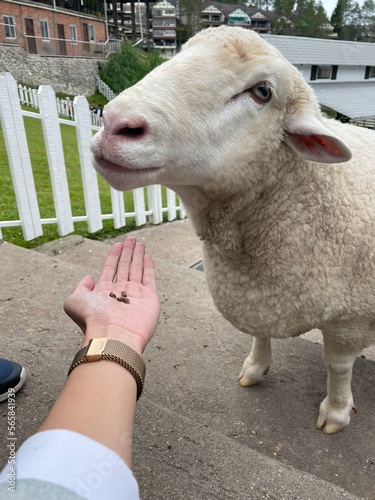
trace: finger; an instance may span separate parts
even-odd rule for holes
[[[133,254],[136,244],[136,239],[133,237],[127,237],[124,241],[122,248],[122,252],[120,260],[118,264],[117,275],[117,282],[124,282],[128,281],[129,277],[129,272],[131,264],[133,258]]]
[[[143,261],[145,252],[145,248],[143,243],[138,243],[138,241],[134,249],[132,262],[131,262],[129,274],[129,280],[134,282],[141,283],[143,278]]]
[[[145,255],[144,258],[143,263],[144,267],[143,274],[143,284],[147,287],[149,287],[156,290],[156,284],[155,267],[154,262],[151,256],[149,255]]]
[[[78,283],[75,288],[74,293],[78,293],[83,292],[92,291],[95,286],[95,283],[93,277],[89,275],[86,275],[85,277],[81,279]]]
[[[109,252],[104,264],[98,280],[98,286],[104,282],[113,282],[116,275],[120,257],[121,255],[123,245],[119,241],[110,248]]]

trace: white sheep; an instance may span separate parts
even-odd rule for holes
[[[92,147],[96,169],[114,187],[123,191],[156,183],[164,184],[179,194],[204,245],[205,271],[211,294],[218,309],[237,328],[254,336],[252,349],[239,375],[240,385],[248,387],[262,380],[271,363],[271,339],[296,336],[313,328],[320,328],[324,336],[324,357],[328,372],[328,394],[321,404],[317,427],[328,433],[340,432],[348,423],[354,406],[351,390],[352,364],[362,350],[375,342],[375,132],[322,118],[316,98],[299,72],[273,47],[252,31],[239,28],[220,27],[202,31],[187,42],[179,54],[147,75],[141,82],[123,92],[105,107],[104,126],[94,138]]]

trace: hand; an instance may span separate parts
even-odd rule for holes
[[[123,243],[115,243],[110,250],[96,285],[93,278],[89,275],[84,277],[77,285],[74,291],[66,300],[64,304],[64,310],[81,329],[85,335],[84,347],[93,338],[107,337],[124,342],[141,354],[155,331],[160,313],[160,303],[156,288],[155,277],[155,268],[151,256],[145,254],[144,245],[132,237],[127,237]],[[110,297],[111,291],[119,298],[124,290],[130,302],[127,304]]]

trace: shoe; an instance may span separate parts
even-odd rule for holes
[[[26,378],[26,370],[22,366],[17,363],[1,358],[0,359],[0,402],[5,401],[8,397],[8,390],[12,388],[12,394],[14,394],[20,390],[24,383]]]

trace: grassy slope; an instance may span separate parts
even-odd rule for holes
[[[41,217],[46,218],[55,216],[51,185],[41,123],[38,119],[26,117],[24,119],[35,182]],[[61,125],[64,151],[73,215],[85,215],[85,210],[82,183],[78,155],[75,127]],[[19,219],[3,136],[0,129],[0,220],[12,220]],[[29,242],[23,240],[21,228],[2,228],[3,236],[5,240],[24,247],[31,248],[59,237],[56,224],[43,225],[44,235]],[[75,232],[86,237],[101,239],[129,231],[135,228],[134,221],[127,220],[127,226],[119,230],[114,230],[112,221],[103,221],[104,230],[93,234],[87,233],[87,223],[75,223]],[[99,177],[99,183],[102,213],[112,213],[109,186]],[[125,197],[125,203],[127,211],[133,210],[132,194],[128,193]]]

